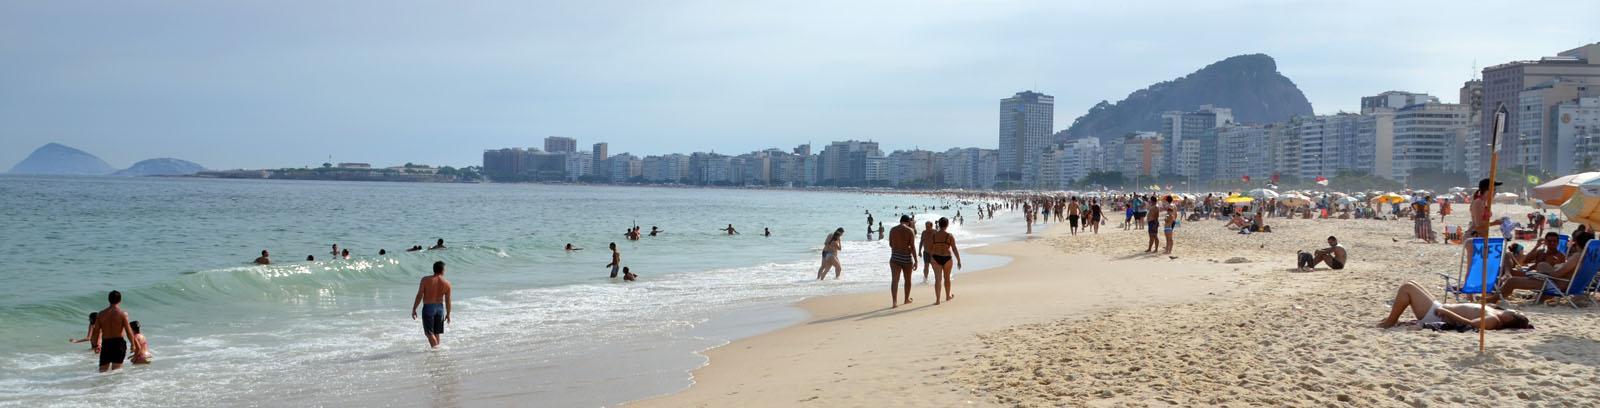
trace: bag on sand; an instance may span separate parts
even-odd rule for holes
[[[1313,262],[1314,258],[1312,254],[1302,251],[1298,252],[1297,267],[1300,268],[1305,268]]]

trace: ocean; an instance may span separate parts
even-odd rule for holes
[[[689,370],[706,363],[700,351],[803,320],[805,313],[787,305],[808,296],[884,289],[888,282],[886,241],[866,239],[866,210],[887,225],[908,206],[951,206],[916,212],[920,220],[961,213],[967,221],[951,229],[966,249],[1020,237],[1020,216],[978,221],[973,206],[931,197],[847,192],[501,184],[378,183],[210,179],[0,176],[0,309],[0,406],[458,406],[462,405],[605,406],[668,393],[690,386]],[[105,307],[107,290],[122,291],[124,308],[140,323],[154,353],[154,364],[98,375],[88,345],[67,342],[86,333],[88,313]],[[440,349],[431,351],[409,311],[418,283],[435,261],[444,261],[454,289],[454,316]],[[837,226],[845,228],[844,279],[814,282],[822,239]],[[608,242],[617,242],[624,263],[641,276],[637,283],[608,279]],[[634,225],[665,230],[660,236],[627,242],[622,233]],[[965,272],[1000,265],[1005,258],[967,255]],[[448,250],[404,252],[443,238]],[[262,249],[272,252],[273,266],[250,264]],[[329,256],[331,244],[352,250],[349,261]],[[718,230],[732,223],[743,235],[729,236]],[[569,253],[562,249],[568,242],[585,249]]]

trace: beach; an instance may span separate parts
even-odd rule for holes
[[[1012,257],[1009,265],[958,277],[955,302],[932,307],[930,285],[913,288],[918,303],[889,311],[886,293],[866,293],[810,298],[798,304],[811,315],[805,322],[707,351],[710,363],[694,372],[694,385],[682,392],[633,404],[637,406],[1381,406],[1590,406],[1600,395],[1600,318],[1593,309],[1520,304],[1537,329],[1488,332],[1486,354],[1477,354],[1477,333],[1436,332],[1411,326],[1377,329],[1399,284],[1412,279],[1442,298],[1440,273],[1454,276],[1459,267],[1460,245],[1422,243],[1411,236],[1411,221],[1271,218],[1274,232],[1238,236],[1217,221],[1184,222],[1173,257],[1141,254],[1146,238],[1142,231],[1124,231],[1112,224],[1096,235],[1069,236],[1066,228],[1054,227],[1028,241],[994,245],[981,252]],[[1295,271],[1295,251],[1321,248],[1327,235],[1338,236],[1351,254],[1345,270]],[[1499,204],[1496,214],[1517,217],[1532,209]],[[1447,219],[1452,226],[1466,223],[1460,212]]]

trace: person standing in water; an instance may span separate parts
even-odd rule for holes
[[[338,245],[336,244],[332,244],[332,249],[330,253],[330,255],[334,256],[336,257],[340,255],[340,251]]]
[[[119,291],[113,290],[108,293],[108,307],[98,312],[98,320],[95,325],[96,330],[92,334],[90,341],[93,348],[99,355],[98,366],[98,372],[106,372],[120,369],[126,359],[129,349],[129,339],[133,339],[135,334],[130,326],[128,314],[120,307],[121,295]],[[137,354],[141,351],[135,342],[132,351]]]
[[[269,254],[267,250],[262,250],[259,257],[254,260],[254,264],[259,265],[270,265],[271,263],[269,258]]]
[[[941,283],[945,301],[953,300],[953,287],[951,261],[953,255],[955,262],[955,266],[959,269],[961,265],[960,255],[953,234],[948,232],[949,220],[945,218],[939,218],[937,231],[930,230],[923,233],[924,236],[933,235],[927,242],[927,253],[936,270],[935,275],[935,305],[940,304]]]
[[[620,254],[615,243],[611,242],[608,247],[612,251],[611,258],[611,262],[605,266],[610,268],[610,278],[617,278],[621,266],[620,263]]]
[[[885,230],[882,222],[879,222],[877,231],[878,233],[878,239],[880,240],[884,239],[884,234]],[[910,217],[902,215],[903,220]]]
[[[733,224],[728,224],[726,228],[722,229],[719,230],[724,231],[725,231],[727,235],[734,235],[739,234],[732,225]]]
[[[69,339],[69,343],[77,343],[90,342],[97,330],[98,312],[91,312],[88,317],[89,322],[88,325],[88,329],[85,336],[80,339]]]
[[[911,291],[911,276],[916,266],[915,255],[916,251],[914,242],[916,234],[912,217],[902,215],[899,223],[893,230],[889,242],[891,253],[889,265],[891,272],[891,308],[896,308],[900,304],[897,290],[901,280],[904,279],[904,291],[905,297],[904,304],[912,304]]]
[[[150,364],[152,355],[149,349],[147,340],[142,333],[139,321],[132,321],[129,324],[133,334],[131,338],[137,352],[133,354],[130,358],[131,363],[139,365]]]
[[[451,321],[451,285],[444,277],[445,263],[437,260],[432,267],[433,275],[422,278],[412,308],[411,316],[415,321],[418,317],[417,306],[422,304],[422,321],[425,334],[431,347],[436,348],[440,345],[441,341],[440,337],[445,329],[445,324]]]
[[[825,280],[827,270],[832,267],[835,275],[835,279],[839,279],[842,270],[842,266],[839,259],[839,255],[842,250],[842,236],[844,233],[844,228],[840,227],[826,237],[822,251],[822,256],[821,265],[817,273],[817,280]]]
[[[437,240],[436,245],[429,248],[427,249],[432,250],[437,250],[446,249],[445,243],[443,239],[441,238]]]
[[[771,232],[769,227],[764,227],[763,236],[765,237],[769,237],[771,236]]]

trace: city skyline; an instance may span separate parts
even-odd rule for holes
[[[1273,3],[1149,4],[1131,7],[1018,3],[1000,5],[920,4],[915,14],[896,5],[754,4],[685,3],[633,5],[613,14],[614,3],[481,4],[476,7],[331,5],[313,12],[246,2],[179,8],[160,3],[88,4],[53,2],[0,5],[0,90],[0,165],[15,164],[35,148],[54,141],[96,153],[118,168],[149,157],[177,157],[215,168],[265,168],[313,165],[325,161],[475,165],[483,149],[505,146],[537,147],[547,135],[610,143],[612,151],[646,155],[699,151],[747,152],[772,147],[850,139],[878,141],[893,150],[915,146],[936,152],[956,147],[994,148],[994,98],[1029,88],[1056,97],[1054,132],[1101,100],[1118,101],[1130,92],[1234,55],[1264,52],[1304,91],[1318,114],[1360,110],[1357,98],[1395,89],[1447,96],[1483,66],[1539,58],[1595,39],[1582,23],[1513,14],[1504,24],[1529,29],[1479,34],[1469,23],[1482,4],[1392,5],[1377,2],[1282,6]],[[1572,2],[1548,5],[1574,16],[1600,11],[1596,4]]]

